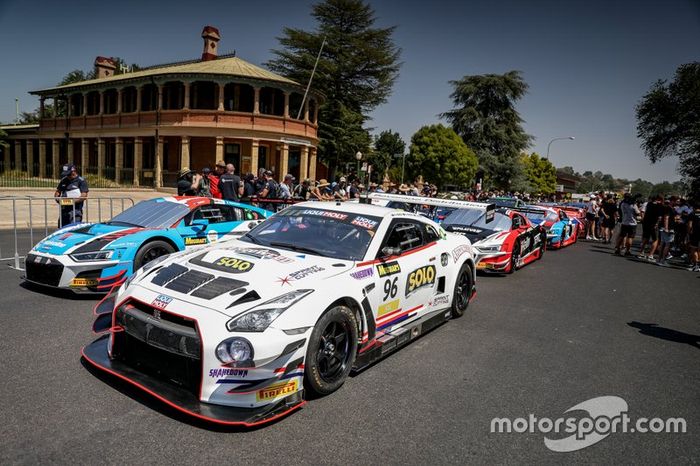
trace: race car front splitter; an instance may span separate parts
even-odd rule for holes
[[[138,371],[118,360],[110,359],[108,355],[108,335],[103,335],[92,343],[84,347],[81,352],[84,359],[93,367],[129,383],[146,392],[179,411],[199,419],[218,424],[232,426],[251,427],[271,422],[300,408],[306,403],[300,391],[269,405],[257,408],[250,408],[230,407],[202,402],[192,393]]]

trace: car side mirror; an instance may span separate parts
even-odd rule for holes
[[[383,257],[388,257],[398,255],[400,255],[401,251],[401,249],[397,247],[391,247],[385,246],[387,247],[382,248],[381,253]]]

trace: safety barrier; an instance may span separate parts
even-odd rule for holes
[[[95,223],[109,220],[115,215],[134,205],[134,199],[125,197],[92,198],[63,198],[24,196],[0,196],[0,262],[11,261],[10,267],[22,271],[21,262],[26,257],[26,253],[34,246],[35,242],[47,236],[56,229],[62,227],[69,220],[80,218],[82,213],[82,221]],[[13,252],[5,256],[8,246]]]

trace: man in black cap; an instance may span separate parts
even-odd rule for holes
[[[54,196],[56,198],[65,198],[65,200],[61,199],[57,199],[61,207],[59,222],[59,228],[69,224],[81,222],[83,217],[83,210],[84,200],[76,201],[72,199],[86,199],[89,191],[88,185],[85,179],[78,175],[77,168],[74,164],[68,164],[63,166],[61,175],[61,179],[56,189]]]

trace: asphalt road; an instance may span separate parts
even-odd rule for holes
[[[367,370],[350,378],[337,393],[310,402],[301,410],[269,426],[251,431],[221,429],[189,420],[125,385],[94,375],[81,364],[79,349],[91,339],[91,300],[51,296],[19,287],[19,272],[0,269],[0,343],[1,367],[0,463],[153,464],[183,463],[332,464],[384,464],[555,463],[568,462],[646,464],[700,462],[700,277],[697,273],[663,268],[613,256],[609,247],[583,242],[564,250],[548,252],[543,259],[508,277],[478,277],[478,296],[464,317],[445,324]],[[583,450],[558,454],[545,448],[543,433],[490,433],[491,420],[496,417],[560,417],[575,404],[604,395],[620,396],[629,404],[629,417],[682,417],[687,421],[687,434],[614,434]]]

